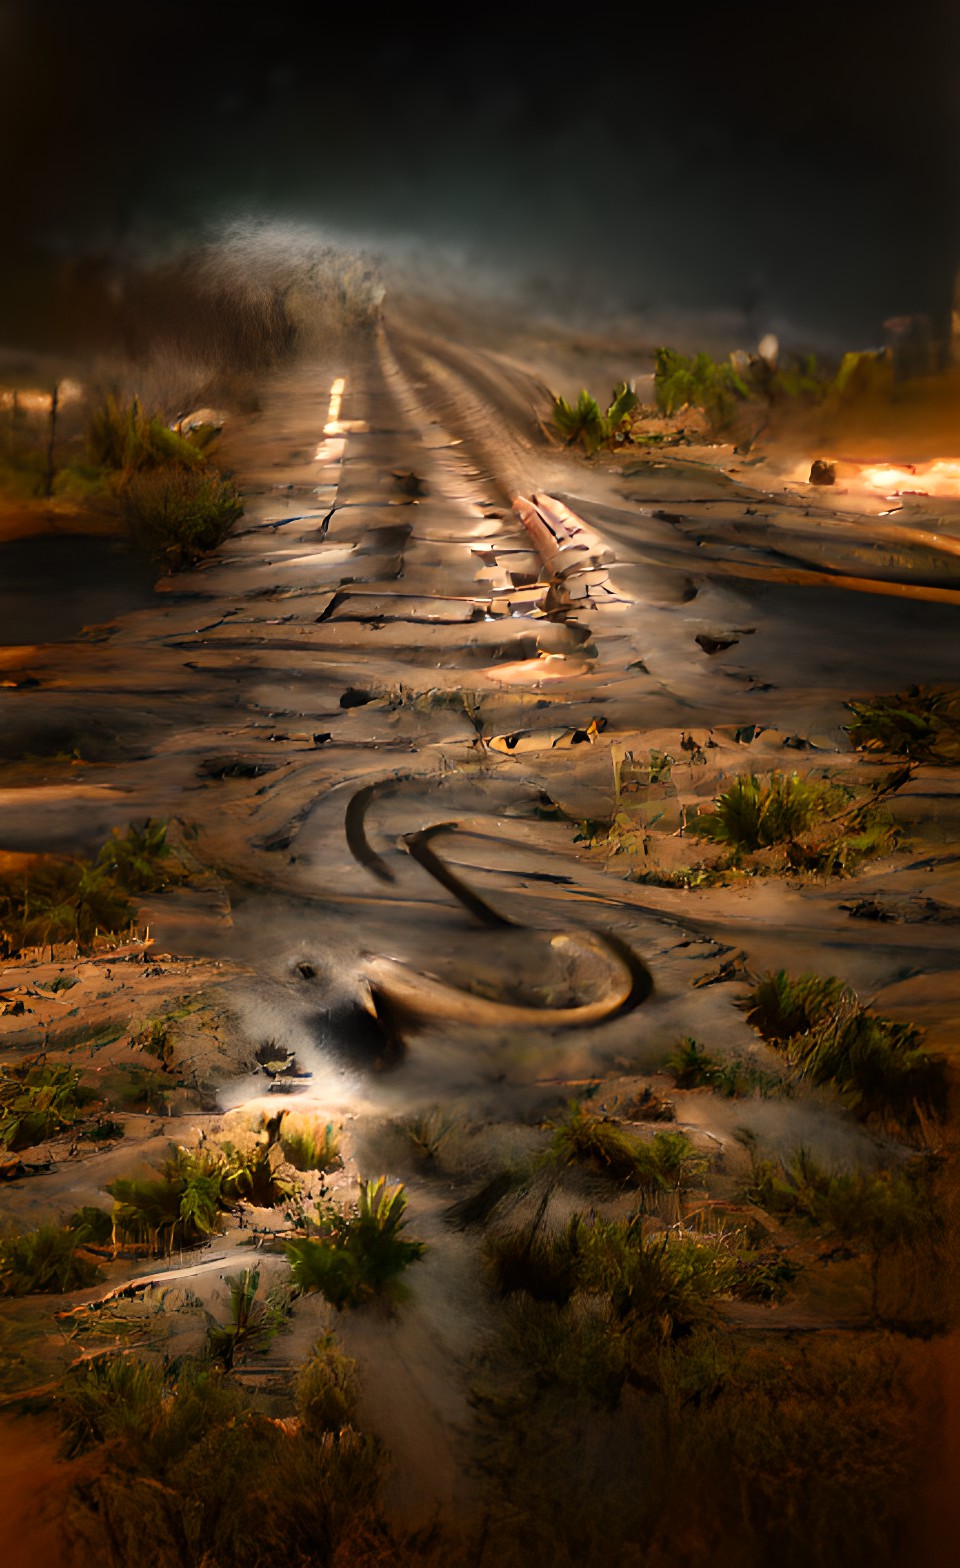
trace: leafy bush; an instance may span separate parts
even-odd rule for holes
[[[245,1200],[259,1206],[270,1206],[290,1196],[293,1189],[276,1176],[270,1150],[260,1147],[252,1154],[245,1154],[226,1143],[221,1149],[188,1150],[173,1144],[156,1175],[117,1179],[106,1188],[114,1200],[113,1219],[115,1237],[123,1242],[148,1243],[156,1250],[163,1239],[168,1251],[176,1245],[190,1245],[216,1232],[221,1215]]]
[[[132,539],[156,564],[174,572],[195,564],[204,552],[214,549],[224,540],[243,509],[242,499],[235,488],[215,472],[175,468],[148,468],[133,473],[118,492],[121,511]]]
[[[80,1087],[80,1074],[66,1065],[47,1066],[41,1059],[16,1066],[0,1063],[0,1147],[15,1152],[39,1143],[73,1126],[79,1118],[81,1108],[92,1096]]]
[[[390,1190],[384,1178],[360,1183],[358,1207],[349,1215],[329,1205],[319,1211],[319,1239],[309,1237],[288,1242],[285,1247],[297,1287],[305,1292],[318,1291],[339,1310],[348,1305],[358,1305],[376,1296],[395,1291],[399,1275],[426,1252],[425,1244],[402,1237],[407,1200],[402,1185]]]
[[[624,382],[614,388],[611,402],[604,413],[593,395],[582,389],[576,404],[571,405],[561,396],[556,397],[553,404],[552,425],[568,446],[580,441],[588,454],[592,454],[602,446],[620,442],[629,437],[630,415],[639,402],[635,394]]]
[[[317,1171],[328,1172],[338,1168],[341,1163],[339,1137],[332,1123],[292,1113],[285,1116],[281,1127],[280,1142],[284,1158],[299,1171]]]
[[[960,760],[960,693],[954,690],[932,691],[921,686],[913,686],[905,692],[858,701],[850,701],[847,705],[854,714],[854,721],[847,727],[852,743],[865,751],[887,753],[929,764],[951,765]]]
[[[296,1408],[305,1429],[315,1435],[339,1431],[355,1424],[357,1407],[356,1362],[339,1349],[332,1334],[326,1334],[314,1347],[310,1358],[300,1370],[295,1387]]]
[[[762,978],[748,998],[748,1019],[765,1037],[783,1048],[795,1076],[817,1086],[834,1085],[847,1105],[862,1117],[877,1115],[900,1126],[910,1126],[925,1115],[942,1115],[946,1108],[946,1076],[944,1060],[927,1052],[922,1044],[922,1032],[914,1026],[879,1017],[860,1005],[854,991],[835,978],[822,979],[808,974],[792,981],[781,971]]]
[[[11,1233],[0,1237],[0,1292],[6,1295],[19,1296],[41,1292],[61,1294],[91,1285],[101,1277],[100,1270],[92,1260],[78,1254],[88,1236],[84,1227],[66,1228],[49,1223],[38,1226],[34,1231],[19,1234]]]

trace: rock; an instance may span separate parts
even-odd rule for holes
[[[836,465],[823,459],[817,459],[812,463],[808,483],[820,486],[834,485],[836,478]]]

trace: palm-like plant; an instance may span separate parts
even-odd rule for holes
[[[238,1354],[261,1351],[266,1348],[286,1322],[290,1312],[290,1290],[284,1287],[276,1287],[258,1300],[260,1269],[246,1269],[242,1273],[227,1277],[228,1299],[226,1320],[222,1322],[209,1313],[206,1343],[207,1354],[222,1365],[225,1371],[232,1371]]]
[[[350,1217],[329,1206],[320,1213],[320,1237],[292,1240],[285,1248],[297,1286],[304,1291],[318,1291],[338,1309],[395,1291],[398,1276],[425,1253],[425,1244],[402,1237],[407,1201],[403,1186],[389,1188],[383,1176],[376,1180],[360,1181],[357,1207]]]
[[[614,389],[612,399],[606,411],[602,411],[598,401],[585,389],[581,390],[576,404],[571,405],[561,396],[556,397],[553,404],[552,425],[568,446],[580,442],[589,455],[604,445],[624,439],[629,430],[630,415],[639,403],[636,395],[626,383],[619,383]]]

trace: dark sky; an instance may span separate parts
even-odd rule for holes
[[[803,4],[578,3],[564,17],[547,3],[512,7],[264,3],[261,11],[233,4],[159,5],[0,0],[0,140],[8,257],[41,244],[72,253],[184,232],[233,208],[296,217],[376,236],[415,235],[559,283],[577,274],[616,305],[755,304],[868,339],[892,313],[945,310],[960,250],[960,5],[926,0],[896,6],[849,0]]]

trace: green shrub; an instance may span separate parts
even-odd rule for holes
[[[314,1347],[310,1358],[300,1370],[295,1387],[296,1408],[305,1429],[315,1435],[339,1431],[356,1424],[357,1403],[356,1362],[339,1349],[332,1334],[326,1334]]]
[[[46,1065],[42,1059],[20,1065],[0,1064],[0,1147],[15,1152],[40,1143],[74,1126],[80,1117],[81,1109],[93,1096],[81,1087],[79,1072],[65,1065]]]
[[[512,1294],[502,1303],[497,1360],[511,1359],[541,1388],[557,1389],[579,1401],[583,1397],[607,1406],[615,1406],[630,1368],[629,1339],[605,1311],[584,1310],[580,1302],[560,1306],[523,1291]]]
[[[781,1076],[742,1058],[722,1059],[709,1054],[703,1045],[690,1037],[685,1037],[668,1057],[664,1065],[666,1070],[672,1073],[677,1087],[681,1089],[704,1088],[727,1098],[757,1093],[765,1095],[784,1091],[787,1081]]]
[[[110,1212],[97,1206],[84,1205],[70,1217],[67,1228],[77,1233],[81,1233],[85,1241],[101,1246],[110,1242],[113,1234],[113,1224]]]
[[[662,347],[657,350],[654,381],[657,406],[661,413],[671,415],[690,405],[705,412],[713,425],[720,429],[728,427],[734,416],[751,395],[751,388],[730,361],[715,361],[703,351],[692,357],[684,356],[669,348]]]
[[[902,693],[847,702],[855,720],[847,727],[852,743],[863,750],[886,753],[929,764],[951,765],[960,760],[960,694],[955,690],[932,691],[921,686],[915,686]]]
[[[715,814],[695,818],[690,825],[694,833],[738,850],[753,851],[791,841],[809,829],[816,819],[825,815],[848,797],[833,786],[807,782],[794,775],[786,776],[774,773],[767,782],[754,775],[738,777],[717,799]]]
[[[285,1116],[281,1127],[280,1142],[284,1157],[296,1170],[330,1172],[341,1165],[339,1137],[332,1123],[292,1113]]]
[[[357,1207],[349,1216],[329,1205],[319,1212],[320,1237],[299,1239],[285,1245],[296,1285],[305,1292],[318,1291],[338,1309],[359,1304],[381,1294],[395,1293],[399,1276],[412,1263],[421,1258],[426,1249],[424,1244],[401,1236],[407,1200],[402,1185],[390,1190],[383,1176],[376,1181],[361,1182]]]
[[[112,1443],[124,1448],[133,1443],[138,1446],[151,1435],[162,1416],[164,1392],[164,1374],[160,1363],[109,1353],[92,1358],[69,1375],[61,1392],[60,1405],[64,1455],[73,1458],[100,1444]]]
[[[13,1233],[0,1237],[0,1292],[6,1295],[19,1296],[41,1292],[61,1294],[90,1286],[102,1276],[95,1262],[78,1254],[88,1236],[84,1229],[65,1228],[47,1222],[33,1231],[20,1234]]]
[[[272,1208],[295,1197],[297,1189],[293,1183],[282,1178],[277,1173],[278,1155],[267,1145],[259,1144],[250,1152],[242,1151],[226,1140],[221,1144],[219,1174],[220,1190],[224,1204],[229,1208],[244,1200],[255,1207]]]
[[[76,941],[87,947],[98,932],[115,935],[129,927],[135,913],[134,906],[106,871],[82,860],[38,861],[25,871],[0,877],[0,938],[8,953],[15,953],[24,947]]]
[[[807,1033],[828,1022],[840,1013],[848,1014],[856,1005],[856,995],[850,987],[836,977],[821,977],[809,972],[792,978],[783,969],[763,975],[747,997],[747,1021],[769,1042],[782,1043],[798,1035]]]
[[[242,512],[243,502],[237,490],[216,472],[174,468],[145,468],[132,474],[119,490],[120,509],[133,542],[157,564],[172,572],[194,565],[203,554],[221,544]]]
[[[602,446],[620,442],[629,437],[631,412],[637,407],[638,399],[626,383],[620,383],[614,389],[611,402],[604,413],[593,395],[582,389],[576,404],[571,405],[560,395],[553,400],[552,426],[568,446],[580,441],[588,454],[592,454]]]
[[[125,833],[116,828],[98,852],[96,864],[110,875],[126,892],[136,895],[144,895],[156,892],[179,880],[181,875],[178,867],[172,863],[171,849],[167,841],[167,824],[161,819],[149,818],[141,823],[130,824]]]
[[[176,1245],[190,1245],[218,1231],[221,1215],[245,1200],[259,1207],[269,1207],[291,1196],[294,1189],[276,1176],[270,1150],[259,1146],[253,1154],[245,1154],[226,1142],[221,1149],[188,1150],[172,1144],[158,1172],[149,1176],[117,1179],[106,1188],[114,1200],[113,1221],[116,1238],[122,1242],[147,1243],[157,1250],[162,1240],[169,1251]]]
[[[307,1563],[329,1568],[341,1563],[363,1568],[394,1560],[389,1534],[376,1509],[379,1461],[375,1443],[348,1429],[341,1433],[292,1431],[252,1410],[245,1394],[208,1363],[187,1360],[173,1366],[166,1379],[152,1364],[103,1356],[68,1381],[61,1407],[68,1453],[99,1448],[98,1461],[77,1484],[70,1524],[83,1562],[117,1568],[146,1563],[152,1568],[243,1568],[300,1568]]]
[[[803,1148],[787,1161],[754,1161],[749,1197],[773,1215],[803,1221],[821,1233],[858,1246],[871,1254],[872,1310],[877,1314],[881,1259],[897,1252],[927,1253],[933,1272],[938,1269],[944,1224],[935,1188],[935,1174],[928,1162],[916,1161],[896,1168],[877,1171],[836,1172],[825,1169]]]
[[[443,1147],[459,1128],[458,1119],[448,1116],[438,1105],[418,1113],[401,1125],[420,1163],[426,1166],[434,1166],[438,1163]]]
[[[97,933],[116,936],[129,926],[137,910],[130,897],[159,890],[179,879],[179,869],[170,863],[164,822],[148,818],[144,823],[131,825],[124,834],[116,829],[92,861],[81,857],[37,860],[25,870],[0,876],[0,947],[14,954],[24,946],[76,942],[87,947]]]
[[[756,871],[772,869],[761,853],[781,846],[785,866],[829,875],[852,871],[866,857],[891,851],[899,840],[899,828],[879,809],[878,796],[893,793],[907,778],[906,772],[885,781],[858,802],[853,792],[835,784],[773,773],[766,781],[754,775],[738,777],[715,801],[715,812],[697,817],[689,824],[691,832],[730,849],[732,864],[739,865],[745,855],[761,855],[752,865]]]
[[[713,430],[722,435],[753,434],[758,426],[764,426],[774,409],[811,408],[826,402],[832,409],[856,397],[889,392],[892,382],[886,356],[869,352],[845,354],[835,375],[821,367],[813,354],[783,358],[774,363],[760,355],[749,355],[739,350],[724,360],[715,360],[704,352],[687,357],[668,347],[657,350],[654,382],[657,405],[662,414],[672,415],[689,406],[704,412]]]

